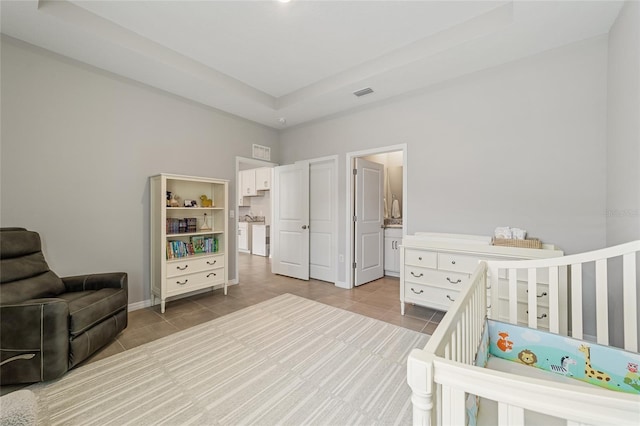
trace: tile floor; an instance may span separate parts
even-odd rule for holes
[[[95,361],[216,318],[285,293],[289,293],[347,310],[431,335],[445,313],[422,307],[407,304],[405,316],[400,315],[399,282],[397,278],[386,277],[350,290],[340,289],[329,283],[316,280],[304,281],[282,276],[271,274],[269,259],[264,257],[245,254],[239,254],[240,284],[228,287],[228,296],[224,295],[222,289],[199,294],[167,303],[165,313],[161,315],[159,306],[129,312],[128,328],[114,341],[85,362]]]

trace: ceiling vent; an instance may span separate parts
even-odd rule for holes
[[[374,92],[373,91],[370,87],[368,87],[356,91],[352,93],[356,96],[359,97],[360,97]]]

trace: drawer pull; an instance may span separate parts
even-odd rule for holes
[[[213,265],[218,261],[216,260],[212,261],[214,262],[207,261],[206,263],[209,265]]]
[[[545,313],[541,314],[543,315],[537,316],[537,319],[542,319],[547,317],[547,314]],[[528,310],[526,312],[528,315]]]
[[[548,295],[548,293],[546,292],[541,293],[543,294],[537,295],[535,296],[538,298],[540,298]],[[528,290],[525,291],[528,293]]]
[[[451,299],[450,295],[446,295],[447,299],[448,299],[453,302],[456,300],[452,298]]]
[[[447,281],[448,281],[452,284],[459,284],[461,281],[461,279],[459,279],[456,281],[451,280],[449,277],[446,277]]]
[[[451,264],[455,265],[456,263],[456,261],[454,260],[450,262],[452,263]]]
[[[417,258],[421,261],[422,261],[422,257]]]
[[[411,291],[415,293],[416,294],[421,294],[425,291],[421,289],[419,292],[417,291],[413,288],[411,288]]]
[[[176,281],[176,284],[181,285],[186,285],[188,281],[188,279],[185,279],[184,282]]]
[[[187,269],[188,267],[188,265],[183,266],[185,267],[176,266],[176,270],[177,269],[182,271]]]
[[[423,276],[423,273],[421,273],[418,275],[417,275],[412,271],[411,270],[411,275],[417,278],[419,278]]]
[[[206,278],[207,276],[207,278],[213,275],[214,276],[218,275],[217,274],[212,272],[212,273],[207,274]]]

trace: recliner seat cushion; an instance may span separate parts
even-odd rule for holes
[[[76,336],[84,332],[102,321],[106,318],[112,316],[127,307],[127,293],[124,289],[108,288],[104,288],[96,291],[87,291],[67,293],[60,295],[59,298],[67,301],[69,309],[69,313],[70,321],[69,328],[71,336]]]

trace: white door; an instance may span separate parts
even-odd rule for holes
[[[355,229],[354,233],[355,251],[355,271],[354,284],[357,286],[381,278],[384,274],[383,252],[384,244],[384,233],[383,199],[384,165],[356,157],[355,162]]]
[[[309,163],[298,163],[274,168],[273,195],[274,214],[273,221],[273,246],[272,273],[284,275],[305,280],[309,280]]]
[[[332,159],[316,163],[311,163],[309,167],[310,197],[310,278],[331,282],[335,282],[335,232],[334,228],[337,209],[335,202],[336,182],[335,163]]]

